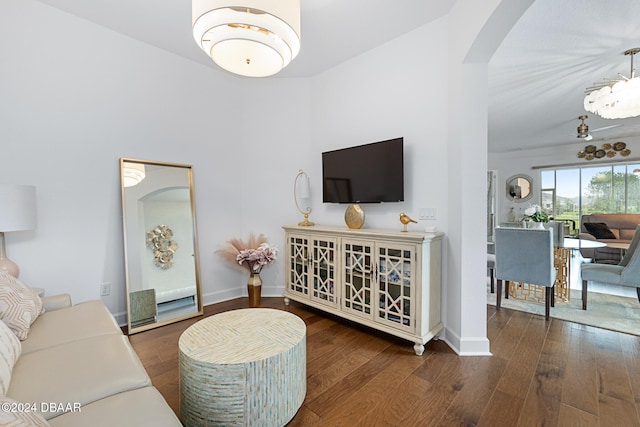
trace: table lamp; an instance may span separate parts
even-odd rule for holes
[[[315,224],[309,221],[309,215],[311,211],[310,200],[311,199],[309,177],[302,169],[300,169],[294,181],[294,199],[298,210],[304,217],[304,221],[297,224],[301,226],[312,226]],[[309,204],[307,204],[301,208],[298,198],[304,200]],[[300,181],[300,186],[297,185]]]
[[[35,187],[24,185],[0,184],[0,270],[4,270],[16,278],[19,276],[19,267],[6,256],[4,233],[7,232],[31,230],[36,228],[36,208]]]

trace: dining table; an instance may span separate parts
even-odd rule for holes
[[[566,248],[572,250],[588,249],[599,248],[607,246],[611,246],[611,244],[599,241],[587,239],[583,239],[570,237],[563,237],[561,244],[553,244],[557,248]]]
[[[620,254],[621,258],[623,257],[626,252],[629,248],[630,242],[626,241],[621,241],[619,242],[607,242],[606,246],[611,248],[618,249],[620,250]]]

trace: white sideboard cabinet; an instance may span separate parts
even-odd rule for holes
[[[407,232],[377,229],[360,229],[354,230],[342,227],[312,226],[283,226],[286,235],[285,266],[286,287],[284,296],[286,305],[293,300],[414,342],[415,354],[421,355],[427,342],[438,335],[442,329],[440,304],[441,294],[441,258],[443,233]]]

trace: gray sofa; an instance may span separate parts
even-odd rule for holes
[[[19,342],[21,349],[10,373],[10,380],[2,401],[3,407],[22,411],[20,415],[37,416],[41,422],[33,425],[66,426],[181,426],[179,420],[158,391],[152,385],[144,367],[125,336],[106,307],[99,300],[72,305],[68,294],[42,298],[44,305],[44,313],[38,315],[29,328],[27,338]],[[5,406],[8,400],[14,406]],[[36,412],[29,415],[23,412]]]
[[[605,243],[617,242],[630,243],[632,239],[638,224],[640,224],[640,214],[590,214],[588,215],[583,215],[581,221],[579,238],[585,239],[596,240]],[[622,257],[620,249],[607,247],[593,249],[582,249],[581,252],[584,258],[591,258],[594,262],[615,264],[619,263]],[[611,232],[614,238],[605,238],[594,234],[588,230],[589,224],[604,223]]]

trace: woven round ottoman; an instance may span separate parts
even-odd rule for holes
[[[299,317],[285,311],[265,308],[253,308],[230,311],[214,315],[197,322],[184,331],[179,340],[180,400],[180,419],[187,426],[284,426],[292,419],[302,404],[306,393],[306,325]]]

